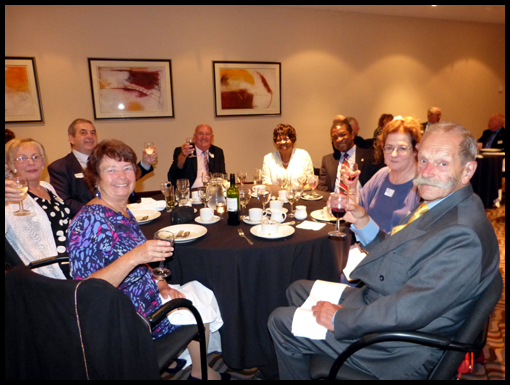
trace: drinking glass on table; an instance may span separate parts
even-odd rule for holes
[[[168,182],[162,182],[160,185],[161,192],[162,192],[165,198],[166,205],[166,209],[167,211],[171,211],[175,205],[175,200],[174,189],[170,182],[166,181]]]
[[[271,198],[271,195],[269,191],[267,191],[265,187],[259,187],[257,190],[257,196],[260,201],[262,204],[262,209],[265,210],[265,207]]]
[[[243,187],[246,182],[247,178],[247,173],[243,171],[239,171],[238,174],[239,182],[241,183],[241,187]]]
[[[193,151],[191,153],[188,157],[192,158],[197,156],[193,153],[195,153],[195,148],[194,137],[187,137],[185,141],[185,143],[187,143],[193,147]]]
[[[290,185],[286,190],[286,195],[287,199],[291,206],[290,210],[287,214],[288,217],[293,217],[294,215],[293,205],[297,200],[297,193],[298,187],[294,185]]]
[[[19,189],[23,195],[23,199],[19,201],[19,210],[14,212],[15,217],[16,216],[23,216],[30,215],[32,211],[24,209],[23,204],[23,200],[26,196],[28,191],[28,183],[26,179],[21,177],[18,177],[14,176],[11,180],[15,183],[10,187],[15,189]]]
[[[329,232],[327,235],[337,237],[345,237],[346,235],[345,233],[340,231],[340,219],[345,215],[348,202],[348,196],[344,194],[338,193],[332,193],[330,199],[330,206],[332,215],[337,218],[335,231]]]
[[[253,177],[253,181],[254,185],[258,185],[261,184],[262,180],[262,170],[255,167]]]
[[[285,190],[289,183],[289,176],[287,172],[285,171],[278,173],[277,178],[277,183],[280,187],[280,189]]]
[[[202,181],[204,187],[208,187],[212,177],[210,173],[207,173],[203,172],[201,177]]]
[[[172,232],[165,230],[158,230],[154,235],[154,240],[163,240],[169,242],[172,247],[174,246],[174,235]],[[159,267],[152,269],[152,275],[156,278],[164,278],[169,277],[171,273],[169,269],[163,266],[165,261],[160,261]]]
[[[243,209],[246,209],[247,205],[249,202],[251,198],[251,190],[246,188],[240,188],[239,191],[239,200],[241,208],[241,219],[243,219],[244,215],[242,215],[243,211]]]
[[[210,189],[207,187],[199,187],[197,191],[198,191],[198,194],[201,201],[204,205],[204,208],[206,208],[209,200],[210,200],[211,196]]]
[[[178,179],[176,182],[177,193],[179,197],[179,205],[182,206],[186,205],[189,199],[189,194],[190,184],[188,179]]]
[[[152,155],[154,152],[155,147],[155,143],[153,142],[145,142],[144,145],[144,149],[147,154],[148,155]]]

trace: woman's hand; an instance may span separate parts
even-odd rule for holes
[[[182,298],[185,299],[185,295],[178,291],[174,289],[170,288],[170,286],[163,280],[157,282],[158,287],[160,293],[165,300],[169,297],[172,299]]]
[[[138,246],[132,250],[136,265],[162,261],[169,257],[173,255],[174,248],[171,246],[169,242],[160,240],[149,240],[142,244],[143,245]]]

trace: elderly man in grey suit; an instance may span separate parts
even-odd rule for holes
[[[473,192],[469,181],[476,169],[476,141],[466,129],[455,124],[441,123],[427,129],[419,148],[417,174],[415,181],[424,202],[412,211],[391,235],[381,232],[360,206],[348,204],[346,217],[358,239],[369,253],[351,273],[351,277],[362,280],[365,284],[362,288],[345,287],[338,303],[319,301],[312,309],[316,322],[327,329],[325,340],[316,340],[292,335],[291,327],[295,311],[307,298],[314,282],[297,281],[288,288],[287,295],[290,307],[277,309],[270,315],[269,328],[273,338],[278,359],[280,379],[309,379],[309,357],[313,354],[322,354],[336,357],[354,340],[370,332],[380,331],[413,330],[453,337],[471,310],[472,305],[498,272],[499,262],[499,251],[497,239],[480,200]],[[388,342],[361,349],[344,364],[381,379],[425,379],[443,353],[437,349],[397,342]]]

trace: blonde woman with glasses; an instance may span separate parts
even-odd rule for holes
[[[365,208],[368,214],[379,226],[385,233],[390,233],[393,227],[397,225],[419,201],[418,189],[413,185],[413,180],[416,174],[417,160],[417,146],[421,139],[420,124],[416,119],[409,117],[404,118],[398,117],[386,124],[376,144],[375,155],[376,161],[380,161],[384,157],[385,167],[380,170],[364,185],[359,194],[359,205]]]
[[[5,160],[10,169],[15,176],[24,179],[28,182],[28,194],[22,194],[19,189],[12,188],[13,182],[9,180],[5,180],[5,236],[19,256],[23,263],[27,264],[33,261],[61,254],[66,252],[66,245],[67,229],[70,222],[70,210],[58,196],[50,184],[41,180],[42,173],[45,166],[45,151],[43,146],[38,142],[32,139],[14,139],[5,144]],[[65,276],[59,266],[51,265],[34,270],[41,274],[54,278],[65,279]],[[23,207],[31,213],[25,216],[18,216],[14,215],[20,200],[23,200]]]

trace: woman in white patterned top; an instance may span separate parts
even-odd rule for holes
[[[262,170],[262,183],[267,185],[272,184],[278,184],[278,175],[286,175],[288,179],[292,182],[296,181],[299,176],[313,174],[314,170],[311,158],[306,150],[294,148],[297,137],[295,129],[291,126],[287,124],[280,124],[274,129],[273,136],[273,140],[277,151],[265,155]]]

